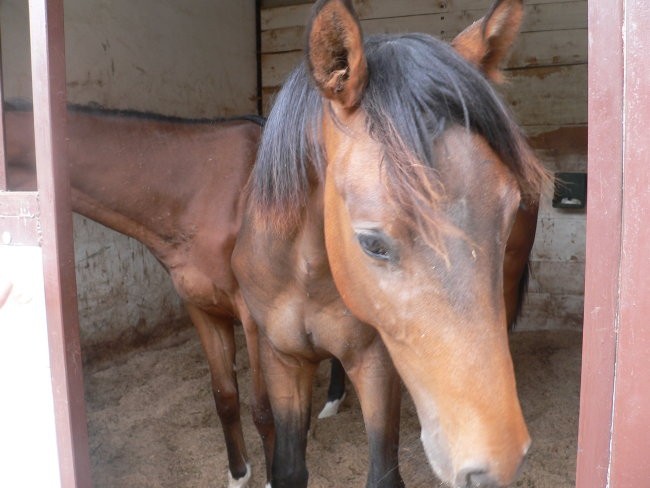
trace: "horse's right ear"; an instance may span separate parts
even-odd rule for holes
[[[502,76],[499,66],[509,52],[519,32],[523,16],[523,5],[522,0],[496,0],[486,15],[468,27],[452,41],[452,45],[462,56],[480,69],[490,79],[495,82],[502,82]]]
[[[340,104],[343,108],[349,110],[357,106],[361,98],[367,82],[367,65],[363,45],[363,39],[359,22],[350,0],[320,0],[314,6],[312,18],[308,27],[308,40],[307,53],[311,74],[317,86],[325,97]]]

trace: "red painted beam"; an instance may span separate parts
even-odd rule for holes
[[[621,254],[622,157],[623,153],[623,91],[624,63],[621,30],[623,23],[623,0],[597,0],[588,3],[589,20],[588,167],[588,191],[583,352],[576,488],[605,488],[608,484],[617,334],[619,323],[619,278]]]
[[[650,486],[650,464],[647,459],[650,448],[650,158],[650,33],[650,8],[647,2],[626,0],[623,31],[625,40],[624,113],[623,186],[622,219],[623,223],[620,283],[620,313],[617,357],[611,468],[610,479],[613,488]]]
[[[79,336],[74,256],[68,168],[63,159],[66,107],[64,38],[63,21],[63,0],[29,0],[30,32],[37,173],[42,239],[46,310],[59,460],[62,488],[91,487],[91,482]]]
[[[0,191],[7,191],[7,181],[6,170],[7,166],[6,161],[5,133],[4,120],[4,98],[3,83],[2,60],[2,55],[1,42],[0,45]]]
[[[648,486],[650,471],[647,455],[650,445],[650,281],[650,142],[648,135],[650,126],[650,36],[650,11],[646,3],[633,0],[601,0],[589,3],[589,189],[587,223],[587,255],[583,365],[577,480],[578,488],[620,488]]]

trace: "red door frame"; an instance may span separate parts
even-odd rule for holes
[[[47,326],[61,488],[92,487],[91,480],[79,334],[68,166],[63,159],[66,98],[63,16],[63,0],[29,0],[29,16],[37,178],[37,192],[7,192],[2,103],[0,103],[0,223],[13,244],[38,246],[42,248]]]
[[[583,360],[577,478],[577,488],[620,488],[650,486],[650,464],[647,460],[650,444],[650,253],[650,37],[650,6],[637,0],[592,0],[589,5],[589,179]]]

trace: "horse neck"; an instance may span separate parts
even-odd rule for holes
[[[248,122],[236,122],[216,125],[197,123],[177,123],[133,117],[110,115],[99,115],[70,111],[67,116],[65,157],[70,169],[72,205],[74,211],[142,242],[160,256],[191,238],[200,223],[191,213],[197,211],[208,212],[220,203],[234,205],[220,200],[219,188],[226,184],[243,187],[254,158],[259,128]],[[33,165],[33,154],[25,143],[26,119],[31,123],[31,113],[16,113],[14,118],[8,113],[8,146],[17,148],[10,150],[9,159]],[[16,132],[12,126],[24,132]]]

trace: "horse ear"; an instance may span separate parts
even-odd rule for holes
[[[317,86],[325,97],[340,104],[344,109],[351,109],[357,106],[361,98],[367,82],[367,65],[363,45],[363,39],[359,22],[350,0],[321,0],[315,4],[311,21],[308,27],[308,41],[307,52],[311,74]]]
[[[483,71],[488,78],[497,83],[503,80],[499,66],[509,52],[519,32],[523,16],[523,5],[522,0],[497,0],[484,17],[468,27],[452,41],[452,46],[466,59]]]

